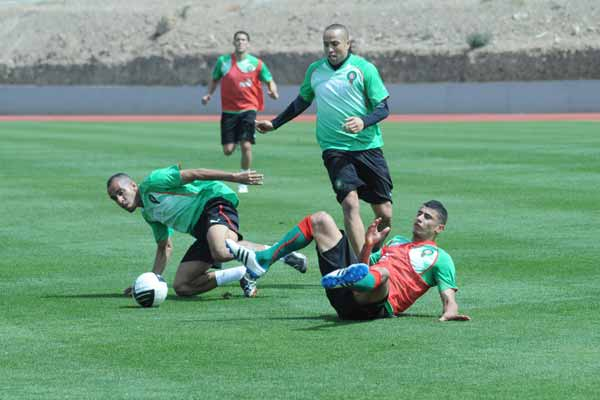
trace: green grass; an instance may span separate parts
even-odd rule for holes
[[[187,301],[171,295],[159,309],[141,309],[118,294],[142,272],[150,269],[155,249],[150,230],[139,215],[128,215],[106,197],[105,180],[113,172],[125,171],[140,179],[152,169],[179,162],[184,166],[237,170],[240,153],[226,159],[220,152],[218,124],[64,123],[0,123],[1,196],[0,253],[0,398],[5,399],[341,399],[453,398],[458,399],[591,399],[599,396],[600,344],[598,244],[599,233],[600,125],[586,122],[512,123],[384,124],[385,152],[394,180],[394,232],[409,233],[412,216],[422,201],[434,198],[444,201],[450,213],[448,229],[438,243],[453,255],[457,267],[460,310],[474,318],[471,323],[436,323],[441,306],[435,289],[412,306],[408,317],[361,323],[338,322],[320,287],[313,246],[306,249],[312,266],[305,276],[281,264],[260,281],[260,297],[246,300],[234,284]],[[251,240],[271,243],[306,214],[325,209],[341,223],[341,210],[336,203],[314,139],[313,123],[293,123],[273,134],[258,137],[254,165],[266,175],[265,185],[242,197],[240,211],[242,232]],[[168,282],[192,238],[176,235],[174,255],[166,274]],[[371,211],[363,205],[363,218],[370,221]]]

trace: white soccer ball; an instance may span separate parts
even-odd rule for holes
[[[162,276],[151,272],[147,272],[140,275],[135,281],[133,286],[132,295],[137,304],[143,307],[156,307],[163,303],[167,297],[168,287],[166,282]]]

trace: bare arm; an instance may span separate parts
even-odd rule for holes
[[[443,307],[443,313],[439,320],[442,321],[469,321],[471,318],[465,315],[458,314],[458,306],[455,299],[455,289],[447,289],[439,293],[440,295]]]
[[[153,267],[152,272],[162,275],[166,267],[168,261],[172,253],[173,247],[171,238],[158,242],[157,245],[156,253]]]
[[[360,262],[364,263],[368,265],[371,254],[372,248],[386,237],[389,232],[391,228],[387,227],[381,231],[378,231],[378,227],[381,222],[382,218],[376,218],[370,225],[367,230],[365,234],[365,241],[360,253],[359,258]]]
[[[276,84],[274,80],[272,79],[271,81],[267,82],[267,92],[270,97],[275,100],[279,98],[278,89]]]
[[[254,185],[262,185],[264,176],[252,170],[248,171],[234,172],[228,172],[219,170],[203,169],[186,169],[180,171],[181,179],[184,184],[197,180],[219,180]]]
[[[202,97],[202,104],[205,105],[209,102],[218,84],[218,80],[211,80],[206,95]]]
[[[157,242],[157,247],[152,272],[159,274],[163,274],[169,259],[172,253],[173,247],[171,238]],[[122,293],[126,296],[130,296],[132,292],[132,286],[128,286]]]

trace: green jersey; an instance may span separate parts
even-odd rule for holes
[[[316,61],[309,66],[300,89],[300,96],[306,101],[310,103],[316,98],[317,104],[317,123],[316,132],[317,140],[322,150],[332,149],[354,151],[366,150],[381,147],[383,143],[380,127],[376,124],[366,128],[357,134],[348,133],[342,128],[346,118],[353,116],[358,117],[363,117],[371,113],[377,105],[390,96],[375,66],[363,58],[355,55],[351,54],[339,68],[333,69],[326,58]]]
[[[191,233],[194,227],[203,211],[206,204],[209,200],[220,197],[230,202],[236,207],[239,202],[236,193],[223,183],[219,181],[196,181],[186,184],[182,183],[180,169],[176,164],[167,168],[154,170],[149,176],[145,178],[139,186],[140,195],[143,204],[142,216],[151,227],[155,238],[157,242],[167,239],[174,230],[184,233]]]

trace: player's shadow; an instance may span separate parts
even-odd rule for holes
[[[280,289],[293,290],[308,289],[317,288],[322,289],[322,286],[318,284],[259,284],[257,289]]]
[[[90,299],[113,298],[129,298],[121,293],[88,293],[90,294],[85,294],[63,295],[47,295],[42,298],[54,298],[75,299],[79,298],[82,299]]]
[[[355,324],[360,324],[375,321],[373,320],[348,320],[340,319],[336,314],[323,314],[318,316],[287,317],[278,317],[268,318],[271,320],[320,320],[325,322],[325,323],[314,326],[303,328],[299,328],[300,331],[318,331],[328,329]],[[410,318],[419,318],[436,319],[439,317],[431,314],[411,313],[404,313],[397,316],[382,319]]]

